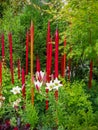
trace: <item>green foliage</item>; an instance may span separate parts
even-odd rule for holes
[[[98,104],[98,96],[97,92],[98,76],[98,61],[97,59],[98,53],[98,0],[80,0],[66,0],[67,4],[65,4],[60,0],[50,0],[44,1],[32,0],[28,2],[27,0],[22,0],[20,3],[20,0],[15,1],[9,0],[11,1],[4,1],[0,3],[0,36],[3,32],[5,36],[5,59],[7,66],[5,70],[3,67],[3,81],[2,86],[3,94],[6,100],[4,101],[0,110],[0,118],[7,119],[11,118],[11,123],[13,126],[17,125],[17,117],[21,118],[21,123],[31,123],[32,130],[37,124],[37,129],[50,130],[54,129],[63,130],[67,129],[70,130],[97,130],[98,126],[96,122],[98,119],[98,110],[97,112]],[[54,96],[54,91],[49,92],[48,96],[49,102],[49,108],[47,112],[45,109],[45,103],[46,97],[45,90],[45,86],[42,86],[40,93],[34,88],[34,107],[29,101],[31,100],[30,73],[26,78],[26,98],[25,102],[21,95],[13,95],[10,91],[13,87],[18,86],[22,86],[20,80],[18,80],[17,71],[16,68],[14,73],[15,79],[15,83],[13,86],[11,83],[11,75],[9,69],[9,52],[8,33],[12,31],[13,45],[13,50],[14,68],[16,65],[18,57],[22,62],[22,66],[25,66],[25,35],[27,30],[29,31],[31,19],[34,23],[34,70],[35,68],[35,62],[37,53],[40,57],[42,70],[46,69],[45,68],[46,54],[46,41],[47,23],[50,19],[51,27],[51,33],[53,41],[53,48],[54,46],[54,34],[56,26],[58,27],[60,35],[60,44],[59,49],[61,54],[65,51],[67,55],[67,60],[72,59],[71,68],[72,79],[73,83],[66,82],[62,78],[63,87],[59,89],[59,97],[57,102]],[[86,86],[84,82],[80,82],[82,78],[86,83],[88,82],[89,66],[89,62],[91,59],[93,62],[93,76],[92,85],[93,87],[91,91],[86,90]],[[14,102],[18,97],[21,98],[20,106],[18,107],[18,111],[12,107],[12,102]],[[63,48],[63,41],[66,36],[67,44],[66,48]],[[25,104],[25,110],[20,109]],[[74,79],[78,79],[78,81],[74,81]],[[75,77],[72,75],[75,74]],[[1,52],[1,45],[0,50]]]
[[[30,89],[30,79],[28,75],[28,83],[27,87],[28,87],[26,95],[27,95],[25,100],[22,96],[22,93],[20,89],[20,92],[21,93],[15,94],[10,91],[16,86],[20,86],[21,89],[21,87],[22,85],[19,79],[18,80],[18,76],[17,69],[15,69],[14,74],[14,82],[15,80],[14,86],[11,82],[11,74],[9,72],[11,71],[7,68],[3,68],[3,77],[2,90],[2,94],[5,98],[6,99],[2,102],[2,106],[0,106],[0,118],[3,119],[3,123],[6,119],[10,119],[10,122],[12,126],[17,126],[18,124],[18,119],[20,119],[20,125],[24,124],[25,123],[30,123],[31,127],[31,129],[33,129],[38,121],[38,116],[37,112],[35,108],[31,103],[30,101],[31,96]],[[19,101],[17,104],[17,100]]]
[[[13,9],[10,7],[8,7],[7,10],[4,11],[4,13],[1,25],[1,31],[0,33],[4,33],[5,37],[5,57],[7,64],[8,67],[9,63],[9,48],[8,50],[9,46],[8,37],[8,33],[11,32],[12,34],[12,38],[13,46],[12,44],[13,48],[13,57],[14,63],[16,63],[18,58],[21,57],[22,59],[23,55],[24,51],[25,53],[25,46],[24,48],[25,43],[23,39],[25,39],[25,34],[23,37],[22,34],[25,33],[25,27],[21,25],[20,16],[21,15],[14,15]]]
[[[16,68],[14,71],[14,85],[12,84],[11,79],[11,74],[8,68],[4,68],[3,66],[3,72],[2,77],[3,75],[2,80],[3,80],[2,84],[3,94],[4,94],[6,99],[6,103],[9,102],[9,98],[7,98],[12,96],[12,93],[10,91],[13,87],[18,86],[22,87],[20,86],[22,85],[20,80],[18,78],[18,71]],[[20,96],[21,96],[21,95],[20,94]],[[16,97],[17,97],[17,96],[16,95]]]
[[[17,125],[17,121],[15,117],[12,117],[10,120],[10,122],[12,126],[16,126]]]
[[[83,58],[83,60],[88,59],[86,58],[91,59],[96,58],[96,56],[97,56],[95,51],[94,50],[97,38],[98,38],[98,36],[96,32],[97,30],[98,32],[98,28],[97,25],[98,21],[96,20],[98,16],[97,14],[98,12],[97,13],[98,7],[98,3],[97,1],[93,2],[93,0],[88,1],[84,0],[81,1],[81,2],[77,0],[73,1],[75,0],[68,0],[67,11],[69,11],[69,15],[68,17],[70,21],[68,22],[71,22],[71,25],[67,27],[67,32],[68,40],[72,45],[73,51],[76,50],[76,46],[78,49],[80,45],[81,49],[80,50],[82,57],[78,57],[80,58],[78,59]],[[76,57],[78,58],[77,55]]]
[[[22,0],[22,2],[16,1],[12,1],[7,5],[6,9],[3,12],[3,16],[0,20],[0,38],[2,33],[4,33],[5,37],[5,57],[7,64],[8,67],[9,63],[9,52],[8,33],[10,32],[12,33],[13,47],[13,56],[14,64],[16,67],[17,60],[19,57],[22,62],[22,66],[26,65],[25,64],[25,52],[26,36],[26,32],[27,30],[30,31],[30,27],[31,19],[34,23],[34,58],[34,62],[37,54],[40,56],[41,62],[42,67],[45,68],[45,64],[44,64],[46,59],[44,56],[46,53],[46,34],[48,18],[46,14],[43,14],[43,12],[40,12],[36,5],[38,2],[36,3],[34,0],[29,6],[27,1],[24,5]],[[0,47],[0,52],[1,50],[1,45]],[[18,8],[19,10],[15,9]],[[1,55],[0,58],[1,60]],[[22,5],[19,5],[20,4]]]
[[[21,117],[22,117],[23,124],[24,123],[29,123],[31,127],[30,126],[31,130],[33,130],[33,128],[35,128],[36,123],[37,125],[38,119],[38,114],[35,108],[31,103],[32,102],[27,101],[25,106],[25,110],[23,112]]]
[[[54,92],[49,92],[49,107],[48,111],[46,111],[45,115],[42,116],[42,127],[49,128],[56,128],[61,129],[59,128],[66,129],[71,130],[69,129],[75,130],[79,129],[80,130],[85,129],[83,128],[88,129],[93,126],[94,116],[92,108],[91,103],[88,99],[90,95],[86,94],[85,89],[84,91],[85,84],[82,82],[77,82],[77,81],[71,84],[67,82],[64,81],[63,84],[64,85],[63,87],[59,89],[59,96],[58,101],[56,101],[54,96]]]
[[[11,74],[8,68],[4,68],[3,66],[2,77],[3,75],[2,79],[3,83],[2,81],[2,94],[5,98],[5,100],[3,102],[0,112],[0,114],[3,119],[4,122],[6,119],[10,119],[10,117],[13,123],[11,124],[15,124],[16,120],[14,123],[14,119],[13,121],[14,117],[16,119],[17,117],[17,112],[16,112],[14,108],[13,110],[13,102],[19,98],[21,98],[21,94],[15,95],[12,94],[11,89],[14,87],[19,85],[20,87],[21,85],[21,84],[19,80],[18,79],[17,70],[15,70],[14,75],[14,79],[15,83],[16,84],[12,85],[11,80]]]
[[[96,120],[95,123],[98,119],[98,109],[97,111],[98,105],[98,92],[97,94],[98,88],[98,84],[96,80],[93,80],[92,83],[92,89],[86,92],[88,93],[92,96],[89,97],[89,99],[92,103],[92,105],[94,113],[95,119]],[[97,125],[96,122],[95,124]]]
[[[97,109],[98,105],[98,96],[95,90],[96,89],[93,89],[93,93],[90,93],[87,89],[86,91],[86,86],[84,82],[82,81],[75,81],[72,83],[66,82],[65,79],[59,78],[62,82],[63,86],[59,88],[58,95],[59,93],[58,100],[56,100],[54,95],[55,91],[49,91],[48,96],[49,103],[49,107],[47,111],[45,109],[46,94],[45,89],[45,84],[41,87],[40,91],[34,89],[34,105],[31,104],[31,94],[30,75],[26,76],[26,99],[22,98],[22,94],[20,93],[15,95],[10,91],[13,87],[18,86],[16,85],[21,86],[21,84],[17,77],[17,70],[15,70],[15,84],[11,85],[9,70],[9,69],[5,68],[7,69],[3,69],[3,78],[4,78],[2,86],[3,92],[3,96],[5,97],[5,101],[3,103],[1,108],[0,109],[0,117],[3,118],[3,121],[7,120],[5,119],[10,119],[12,127],[18,125],[18,119],[20,119],[20,125],[22,126],[26,123],[30,123],[31,127],[31,129],[37,128],[38,129],[45,129],[49,130],[56,129],[60,129],[64,130],[66,129],[71,130],[69,129],[76,130],[81,130],[86,129],[84,130],[92,129],[90,130],[94,129],[97,130],[98,125],[95,122],[95,120],[98,120],[98,113]],[[19,104],[18,107],[13,107],[13,103],[18,99],[21,99]],[[96,86],[96,82],[93,81],[93,85]],[[9,78],[5,78],[5,76],[7,77]]]

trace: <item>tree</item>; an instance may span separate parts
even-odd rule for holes
[[[43,9],[42,5],[43,7],[42,3],[37,2],[36,0],[32,2],[29,1],[29,2],[25,0],[26,1],[10,1],[6,8],[7,9],[3,11],[3,16],[0,20],[1,24],[0,25],[0,34],[4,33],[5,35],[5,40],[6,58],[7,64],[9,64],[9,51],[8,46],[9,48],[8,39],[8,33],[11,32],[12,32],[13,40],[13,57],[15,62],[17,62],[17,59],[20,58],[22,62],[22,65],[25,65],[25,59],[24,61],[25,55],[25,49],[26,31],[29,30],[31,21],[31,19],[34,23],[35,30],[34,45],[34,60],[37,53],[39,54],[42,62],[42,66],[45,67],[45,63],[44,65],[46,58],[45,59],[46,40],[47,22],[48,21],[46,16],[47,15],[42,13],[39,7],[40,5]],[[0,48],[1,50],[1,45]]]

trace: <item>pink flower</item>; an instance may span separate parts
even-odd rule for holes
[[[42,85],[42,81],[41,83],[38,79],[37,81],[34,81],[35,87],[38,91],[39,91]]]
[[[37,71],[35,75],[36,79],[37,80],[42,81],[44,77],[45,73],[41,71],[39,72]]]

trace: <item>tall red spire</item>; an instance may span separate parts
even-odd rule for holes
[[[56,29],[55,36],[55,78],[58,78],[58,53],[59,41],[59,34],[58,29]]]
[[[10,64],[11,76],[12,84],[14,84],[14,74],[13,65],[13,61],[12,48],[12,34],[10,32],[8,36],[9,41],[9,45],[10,55]]]

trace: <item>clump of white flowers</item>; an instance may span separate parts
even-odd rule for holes
[[[22,89],[18,86],[15,87],[11,90],[10,91],[15,95],[20,93]]]
[[[21,99],[20,98],[18,99],[17,100],[13,102],[13,107],[18,107],[20,102],[21,102]]]
[[[48,83],[46,83],[46,89],[48,89],[50,91],[54,89],[54,90],[58,90],[60,86],[61,88],[62,84],[60,83],[60,79],[59,81],[57,77],[53,82],[52,80]]]
[[[60,86],[61,88],[62,84],[59,82],[61,81],[57,79],[59,78],[55,78],[55,80],[51,74],[51,81],[50,82],[46,82],[46,77],[45,73],[41,71],[39,73],[38,70],[35,74],[35,79],[33,76],[33,81],[36,89],[39,91],[42,85],[46,85],[46,88],[45,89],[50,91],[53,90],[58,90]]]

